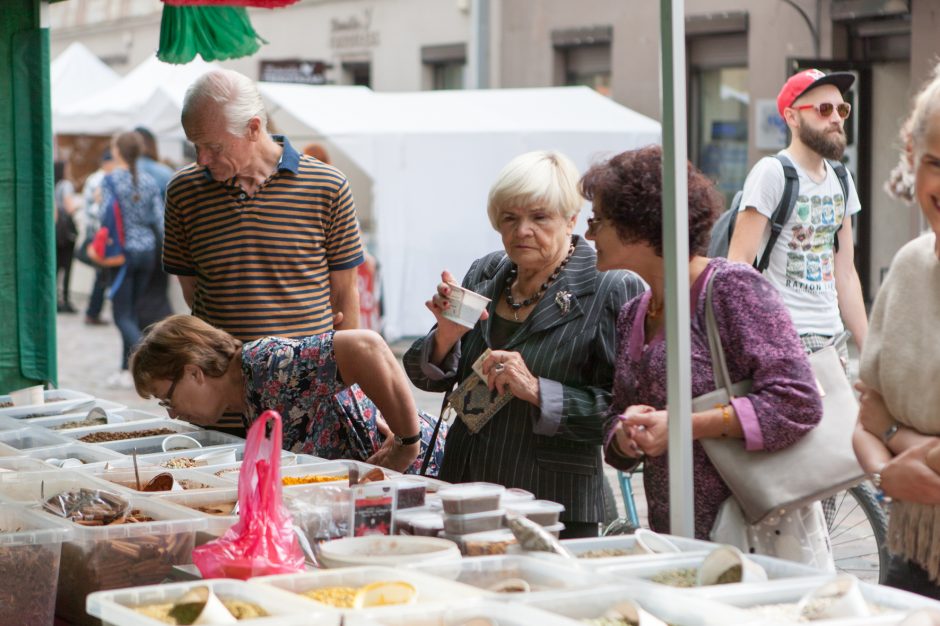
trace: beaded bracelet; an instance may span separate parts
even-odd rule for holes
[[[731,420],[731,404],[724,405],[720,404],[716,404],[714,408],[722,410],[722,428],[721,437],[726,437],[730,434]]]

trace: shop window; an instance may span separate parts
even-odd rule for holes
[[[567,86],[581,85],[590,87],[606,96],[611,96],[612,52],[611,54],[612,26],[596,26],[590,27],[552,31],[552,43],[555,50],[555,84]]]
[[[466,62],[467,58],[466,43],[424,46],[421,50],[421,58],[425,71],[424,88],[435,90],[456,89],[464,88]]]
[[[691,131],[690,136],[693,160],[702,171],[716,182],[729,204],[736,191],[742,188],[748,171],[748,117],[749,113],[748,72],[746,67],[727,67],[711,69],[693,69]]]
[[[367,62],[348,62],[342,64],[343,84],[361,86],[371,87],[371,65]]]

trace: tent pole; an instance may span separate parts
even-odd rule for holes
[[[677,535],[694,537],[694,511],[692,457],[690,335],[690,302],[689,283],[687,143],[684,0],[661,0],[661,84],[663,151],[663,248],[665,266],[665,295],[667,351],[667,376],[669,427],[668,442],[670,510],[670,532]]]

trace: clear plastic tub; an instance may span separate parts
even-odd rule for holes
[[[11,403],[10,395],[0,395],[0,415],[19,419],[63,413],[73,407],[94,401],[94,397],[86,393],[68,389],[43,390],[45,404],[14,406],[5,406]]]
[[[226,579],[207,580],[175,583],[99,592],[94,593],[87,598],[88,613],[101,619],[106,626],[162,626],[166,624],[136,611],[134,607],[171,604],[195,587],[208,586],[221,601],[238,600],[259,606],[270,616],[246,620],[245,623],[258,626],[275,625],[292,626],[304,624],[322,624],[326,626],[338,626],[341,614],[326,611],[317,612],[313,605],[289,593],[245,581]]]
[[[49,469],[49,465],[38,459],[27,457],[0,457],[0,472],[21,472],[44,471]]]
[[[30,504],[37,504],[64,491],[82,488],[104,490],[119,494],[123,497],[131,493],[115,485],[80,472],[54,469],[50,468],[44,471],[21,473],[0,473],[0,497],[14,502]]]
[[[27,423],[31,426],[41,427],[60,432],[65,432],[82,428],[93,428],[108,425],[108,423],[89,426],[81,426],[69,425],[78,423],[87,418],[89,411],[85,411],[57,416],[45,417],[32,419]],[[115,410],[107,410],[106,413],[111,416],[111,421],[115,423],[151,422],[169,419],[166,415],[160,415],[140,410],[123,408]]]
[[[459,599],[482,597],[484,593],[473,587],[440,578],[412,569],[371,566],[363,566],[296,574],[282,575],[254,578],[252,582],[293,593],[316,606],[349,611],[352,607],[322,602],[305,594],[313,591],[335,587],[345,587],[357,589],[372,583],[400,581],[412,585],[417,592],[413,604],[430,607],[437,605],[451,603]],[[370,607],[364,610],[372,611],[380,610],[380,607]],[[397,609],[405,608],[398,604]]]
[[[191,461],[195,457],[206,454],[211,454],[234,450],[236,459],[240,461],[245,444],[228,444],[230,445],[217,446],[206,448],[179,450],[164,453],[138,454],[138,467],[161,467],[165,469],[188,469],[184,467],[176,468],[168,467],[164,464],[174,459],[182,459]],[[122,461],[107,463],[110,468],[133,468],[132,456],[122,455]],[[98,471],[106,463],[100,463],[83,467],[81,471]],[[208,471],[220,466],[197,465],[192,468],[202,471]],[[93,445],[97,449],[107,449],[100,445],[86,444]]]
[[[168,470],[163,468],[139,467],[138,472],[141,486],[144,487],[159,474],[170,474],[175,481],[172,490],[181,491],[200,491],[224,489],[231,489],[231,483],[208,473],[185,469],[177,470]],[[113,483],[131,491],[144,495],[153,495],[170,492],[169,488],[159,491],[138,491],[135,473],[133,469],[122,468],[105,470],[103,467],[100,471],[90,474],[95,477]]]
[[[517,543],[515,536],[508,528],[486,532],[462,535],[452,535],[442,534],[441,536],[456,543],[462,554],[468,557],[496,555],[505,555],[510,547]]]
[[[0,600],[0,624],[52,624],[54,619],[56,592],[62,542],[69,532],[66,523],[48,518],[12,504],[4,504],[0,509]]]
[[[608,586],[595,589],[562,592],[551,596],[544,594],[519,594],[513,599],[523,605],[536,608],[581,622],[602,617],[606,611],[614,608],[618,603],[631,602],[667,624],[680,624],[684,626],[721,626],[747,624],[755,626],[767,626],[767,622],[756,621],[739,609],[703,598],[691,597],[680,591],[648,584],[636,583],[628,586]]]
[[[205,529],[197,532],[196,539],[196,545],[201,545],[224,534],[239,519],[238,515],[232,515],[231,512],[238,499],[238,488],[231,488],[208,491],[199,491],[169,492],[153,496],[167,502],[190,509],[199,513],[206,519],[207,525]]]
[[[535,499],[535,495],[526,490],[519,488],[507,488],[500,498],[500,505],[503,509],[514,503],[531,501]]]
[[[797,621],[796,604],[807,594],[833,579],[832,575],[749,584],[721,585],[698,588],[691,591],[697,596],[737,607],[760,619],[778,618],[782,621]],[[852,624],[897,623],[907,611],[923,608],[940,609],[940,602],[928,598],[889,587],[859,582],[859,589],[872,610],[871,619],[854,618]],[[814,620],[813,623],[836,624],[845,620]],[[774,606],[772,611],[762,607]]]
[[[119,462],[127,457],[123,454],[95,445],[71,441],[67,444],[51,447],[33,449],[23,452],[27,456],[45,461],[49,459],[75,459],[83,463],[82,468],[89,466],[102,465],[109,462]]]
[[[152,436],[147,434],[129,436],[119,440],[111,440],[103,439],[104,436],[116,436],[122,433],[136,433],[164,429],[172,432],[157,436],[164,437],[172,433],[180,433],[189,435],[202,429],[185,421],[165,419],[156,421],[133,422],[124,424],[116,424],[64,431],[63,435],[75,440],[87,443],[99,444],[145,438]]]
[[[499,529],[503,523],[503,517],[505,512],[500,509],[480,512],[461,515],[445,514],[443,519],[444,525],[444,531],[449,535],[461,535],[482,532]]]
[[[164,452],[162,445],[166,435],[164,435],[96,444],[129,456],[136,450],[138,455]],[[216,431],[202,430],[194,426],[190,426],[192,430],[184,433],[196,441],[204,448],[236,444],[245,444],[245,439],[229,434]]]
[[[487,556],[446,563],[428,563],[419,567],[423,572],[476,587],[500,595],[521,593],[534,595],[545,594],[553,596],[564,590],[586,589],[604,584],[607,579],[575,568],[522,556],[498,555],[500,556]]]
[[[445,513],[461,515],[499,509],[500,498],[505,491],[505,486],[482,482],[455,484],[439,491]]]
[[[0,432],[6,432],[23,429],[29,426],[30,422],[25,421],[8,417],[0,416]]]
[[[425,477],[412,475],[401,475],[390,478],[388,482],[392,483],[395,487],[397,492],[397,497],[396,506],[398,510],[407,509],[424,506],[427,494],[429,489],[437,489],[438,485],[431,483],[433,479],[429,479]],[[436,483],[441,481],[433,481]]]
[[[0,456],[14,456],[23,454],[30,449],[62,445],[73,442],[65,436],[44,429],[27,427],[22,429],[3,432],[0,432]]]
[[[426,536],[437,536],[443,531],[444,527],[443,516],[439,513],[433,512],[424,507],[417,509],[408,509],[397,512],[395,516],[396,529],[399,534]]]
[[[136,523],[113,524],[106,526],[86,526],[71,522],[71,534],[63,545],[56,610],[58,616],[69,622],[79,624],[92,624],[96,622],[85,613],[86,595],[96,591],[141,585],[160,583],[169,575],[174,565],[191,563],[195,532],[206,527],[206,520],[194,511],[152,498],[121,494],[132,509],[155,520]],[[50,513],[42,513],[57,520]]]
[[[375,624],[382,626],[453,626],[493,624],[500,626],[578,626],[578,622],[531,607],[518,604],[490,601],[469,601],[442,608],[420,607],[391,607],[370,612],[360,622],[355,615],[345,621],[350,626],[371,626]]]
[[[337,481],[323,481],[327,482],[342,482],[347,485],[349,480],[339,480],[340,476],[348,476],[349,471],[347,463],[358,463],[354,461],[333,462],[296,465],[296,455],[287,451],[283,451],[281,457],[281,476],[291,476],[326,475],[337,477]],[[200,471],[210,472],[216,476],[225,480],[232,484],[237,484],[242,466],[241,458],[238,462],[213,466],[212,468],[200,468]],[[366,464],[360,464],[369,468]]]
[[[572,539],[562,540],[562,545],[578,558],[580,567],[594,570],[625,563],[636,563],[654,559],[660,555],[645,553],[639,548],[634,535],[618,535],[605,537]],[[661,536],[673,544],[683,553],[706,553],[716,548],[718,544],[706,541],[665,534]]]
[[[674,574],[679,570],[685,570],[688,576],[682,576],[683,580],[691,580],[694,587],[695,575],[709,552],[695,553],[662,554],[653,559],[645,560],[641,562],[626,562],[597,569],[598,574],[623,579],[641,579],[653,582],[652,578],[661,578],[667,574]],[[822,571],[797,563],[759,555],[749,554],[747,558],[759,565],[765,570],[769,580],[814,576],[819,576]],[[722,586],[737,586],[739,582]]]
[[[558,523],[560,515],[564,510],[564,506],[558,503],[545,500],[532,500],[528,501],[517,501],[506,505],[506,512],[521,515],[538,524],[545,526],[551,526]]]
[[[393,481],[404,481],[419,482],[425,484],[425,492],[428,494],[435,494],[444,488],[452,486],[452,484],[438,479],[426,476],[410,474],[404,474],[399,477],[392,478]]]

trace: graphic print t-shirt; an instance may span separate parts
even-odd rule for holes
[[[827,175],[822,182],[816,183],[800,168],[786,151],[780,151],[792,161],[799,177],[799,191],[793,210],[777,241],[765,276],[778,290],[791,313],[797,331],[801,334],[835,335],[843,331],[843,326],[839,312],[834,276],[834,243],[836,232],[842,223],[861,209],[853,179],[849,174],[849,198],[847,202],[836,174],[830,165],[826,164]],[[775,158],[765,157],[756,164],[745,181],[740,209],[752,206],[769,219],[783,194],[785,179],[781,163]],[[769,227],[759,250],[760,256],[769,237]]]

